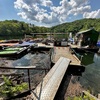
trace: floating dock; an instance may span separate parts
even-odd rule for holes
[[[56,63],[60,57],[64,57],[70,59],[71,61],[71,63],[69,64],[74,65],[81,65],[81,61],[76,57],[76,55],[71,53],[70,48],[71,47],[58,47],[54,46],[54,49],[52,59],[54,63]]]
[[[65,47],[61,46],[55,46],[51,43],[50,45],[46,45],[42,43],[37,43],[37,47],[39,48],[43,47],[41,48],[45,47],[43,48],[49,48],[53,49],[52,56],[52,62],[55,63],[59,60],[60,57],[64,57],[70,59],[71,61],[71,63],[69,64],[74,65],[81,65],[81,61],[78,59],[76,55],[71,53],[71,51],[70,46],[63,46]]]
[[[38,48],[41,47],[49,48],[53,48],[53,46],[54,48],[53,43],[48,43],[50,44],[46,45],[42,43],[37,43]]]

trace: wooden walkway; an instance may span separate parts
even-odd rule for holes
[[[70,60],[66,58],[62,57],[61,57],[51,69],[47,74],[36,88],[37,89],[33,90],[31,96],[33,100],[54,100],[54,98],[58,89],[63,78],[70,62]]]
[[[70,49],[70,47],[64,47],[58,46],[60,47],[56,46],[58,47],[54,46],[53,46],[52,42],[50,45],[46,45],[41,43],[37,43],[38,45],[38,47],[43,47],[50,48],[54,48],[54,50],[52,58],[53,62],[56,63],[60,57],[64,57],[70,59],[71,60],[71,64],[74,65],[81,65],[81,61],[77,58],[75,54],[71,54]]]
[[[60,57],[64,57],[70,59],[71,61],[71,63],[69,64],[76,65],[80,65],[81,63],[81,61],[74,55],[76,54],[71,54],[70,49],[70,47],[56,47],[55,45],[54,50],[54,52],[52,58],[53,62],[56,63]]]

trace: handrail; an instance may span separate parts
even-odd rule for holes
[[[15,67],[0,67],[0,69],[14,69],[23,70],[27,70],[28,77],[29,89],[30,90],[31,90],[30,79],[30,71],[31,69],[38,70],[45,70],[46,73],[46,70],[49,70],[49,68],[39,68],[35,66],[17,66]],[[0,73],[1,76],[1,74],[4,75],[8,75],[8,74],[7,72],[7,74],[5,73],[6,74],[2,73],[4,74]],[[11,75],[13,74],[9,74],[10,75]]]
[[[23,70],[28,69],[41,70],[49,70],[49,68],[39,68],[36,66],[16,66],[14,67],[0,67],[0,69],[16,69]]]

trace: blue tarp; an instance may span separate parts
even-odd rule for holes
[[[27,42],[25,41],[19,44],[14,45],[16,46],[31,46],[35,44],[34,42]]]
[[[97,44],[98,47],[100,47],[100,41],[98,41]]]
[[[73,38],[69,38],[70,43],[71,42],[74,42]]]

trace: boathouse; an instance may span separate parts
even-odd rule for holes
[[[95,47],[97,43],[99,35],[99,31],[98,33],[94,28],[93,28],[83,31],[77,33],[75,37],[75,43],[80,46],[84,46]]]

